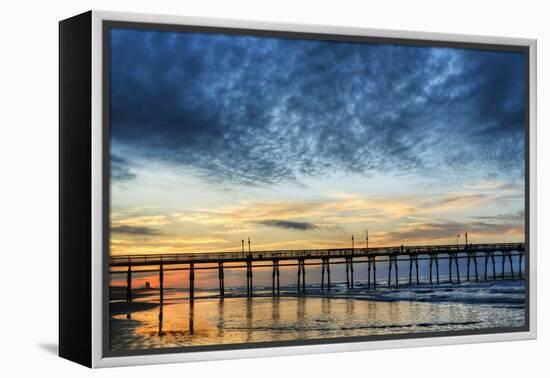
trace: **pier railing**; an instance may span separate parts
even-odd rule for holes
[[[170,254],[146,254],[114,255],[109,258],[110,267],[123,266],[138,266],[175,264],[233,262],[244,262],[250,259],[254,261],[310,259],[333,258],[362,257],[372,256],[379,257],[393,255],[422,255],[477,252],[482,253],[509,251],[521,251],[525,249],[524,243],[494,243],[490,244],[462,244],[411,246],[402,246],[367,248],[314,249],[292,250],[281,250],[226,252],[218,252],[196,253],[191,252]]]

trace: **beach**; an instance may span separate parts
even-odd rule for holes
[[[186,291],[181,289],[166,289],[163,304],[159,304],[158,290],[137,291],[133,304],[124,303],[118,296],[113,296],[111,304],[110,343],[112,351],[134,351],[143,349],[301,340],[314,340],[344,337],[385,335],[470,330],[485,330],[525,326],[525,282],[521,280],[503,280],[498,281],[451,283],[434,286],[427,284],[397,287],[379,287],[375,291],[358,282],[353,290],[347,289],[344,284],[336,284],[331,292],[321,291],[317,284],[308,286],[305,295],[297,295],[294,286],[284,287],[280,297],[271,297],[271,289],[258,286],[253,299],[244,298],[244,288],[236,288],[226,293],[226,298],[221,302],[215,291],[205,290],[199,291],[195,300],[190,303]]]

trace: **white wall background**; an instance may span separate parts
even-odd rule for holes
[[[0,113],[0,231],[0,375],[5,377],[28,376],[91,376],[111,377],[125,375],[140,376],[219,377],[332,377],[377,376],[440,377],[489,376],[508,377],[543,376],[550,367],[550,354],[548,304],[549,272],[546,268],[545,249],[549,241],[543,214],[549,205],[543,194],[549,189],[547,166],[550,159],[550,137],[546,126],[550,105],[548,64],[550,51],[545,46],[550,41],[549,10],[545,1],[469,0],[452,1],[404,0],[357,1],[243,0],[218,1],[210,0],[33,1],[3,1],[1,6]],[[335,354],[126,368],[91,371],[56,357],[57,329],[57,179],[57,69],[58,60],[57,21],[90,9],[114,10],[304,23],[314,23],[377,28],[538,38],[539,42],[539,89],[538,93],[539,119],[539,222],[538,226],[539,240],[539,340],[534,341]]]

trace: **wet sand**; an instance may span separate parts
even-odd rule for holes
[[[525,308],[523,304],[523,282],[509,282],[442,287],[435,290],[427,287],[379,290],[375,293],[357,290],[352,294],[355,298],[347,298],[337,291],[327,298],[312,292],[310,296],[256,297],[251,300],[237,296],[227,298],[222,302],[215,298],[196,299],[192,305],[181,291],[173,291],[167,294],[163,306],[153,302],[157,297],[143,297],[139,301],[152,301],[133,305],[141,306],[138,311],[128,308],[132,319],[127,319],[122,306],[112,314],[111,331],[111,347],[113,351],[149,349],[154,348],[295,340],[322,339],[341,337],[483,329],[523,326],[525,321]]]

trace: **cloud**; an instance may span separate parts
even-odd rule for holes
[[[214,34],[160,32],[116,29],[111,32],[111,132],[113,147],[124,147],[132,159],[154,159],[179,167],[184,167],[209,181],[256,185],[290,182],[300,183],[303,177],[318,177],[334,172],[369,175],[381,172],[394,175],[415,174],[438,177],[474,176],[487,179],[522,180],[524,175],[524,115],[525,61],[522,53],[375,44],[346,43]],[[133,176],[122,169],[116,176],[123,180]]]
[[[132,238],[128,238],[112,237],[110,245],[110,252],[113,254],[123,254],[140,253],[149,254],[168,253],[191,252],[200,252],[206,250],[234,250],[235,248],[232,244],[228,249],[227,245],[230,244],[227,240],[218,238],[200,237],[173,238],[165,235],[154,235],[145,239],[136,240]],[[226,246],[222,249],[220,246]]]
[[[371,241],[378,246],[406,243],[432,243],[436,241],[449,244],[458,233],[468,232],[475,241],[518,241],[524,233],[523,189],[519,186],[483,185],[471,185],[462,191],[444,192],[429,191],[418,193],[371,194],[348,192],[330,192],[312,199],[263,199],[245,200],[240,197],[233,200],[193,207],[193,203],[187,203],[189,208],[170,208],[142,206],[114,211],[111,216],[114,237],[113,250],[118,252],[185,252],[239,250],[241,240],[249,236],[253,239],[254,248],[282,248],[288,246],[303,248],[315,248],[320,238],[331,241],[334,247],[347,245],[352,234],[360,238],[368,227]]]
[[[416,218],[422,219],[428,217],[433,218],[434,214],[445,214],[468,211],[472,213],[480,210],[503,205],[515,191],[507,191],[503,193],[475,193],[467,191],[460,193],[434,193],[386,196],[382,195],[339,194],[334,197],[330,197],[314,200],[296,200],[282,201],[278,200],[266,201],[242,201],[214,208],[192,210],[170,215],[181,222],[187,222],[209,226],[227,226],[230,230],[239,229],[247,225],[261,224],[276,227],[279,221],[298,223],[294,229],[299,229],[302,223],[310,223],[320,229],[337,229],[339,224],[365,223],[369,224],[410,221]],[[286,226],[290,229],[291,225],[279,224],[279,229]]]
[[[336,224],[372,221],[378,221],[390,218],[398,219],[414,212],[416,207],[414,199],[408,198],[372,197],[351,196],[347,198],[329,198],[316,200],[264,201],[243,201],[230,205],[222,206],[218,208],[202,209],[173,214],[174,218],[182,222],[189,222],[208,226],[223,225],[233,229],[246,225],[264,224],[274,227],[280,222],[296,223],[296,228],[300,228],[300,223],[306,223],[311,219],[316,219],[315,226],[325,229],[336,229]],[[284,224],[278,224],[279,228],[284,227]],[[287,224],[287,228],[292,227]]]
[[[504,222],[508,223],[519,222],[525,222],[525,211],[520,211],[516,213],[510,213],[493,215],[481,216],[476,216],[471,218],[483,221],[496,222]]]
[[[122,225],[111,227],[110,231],[113,233],[124,234],[136,235],[143,236],[160,235],[162,233],[155,229],[147,227],[134,226]]]
[[[130,170],[128,161],[120,156],[115,154],[111,154],[110,158],[111,168],[111,179],[116,182],[120,183],[124,183],[134,179],[138,176]]]
[[[129,226],[137,226],[135,227],[144,226],[146,227],[151,226],[158,226],[167,224],[169,221],[168,216],[163,214],[153,214],[149,215],[145,214],[139,214],[139,213],[130,215],[126,212],[115,212],[111,214],[112,226],[118,226],[122,225]]]
[[[303,222],[283,220],[265,220],[257,223],[271,227],[280,228],[289,230],[304,231],[314,230],[319,227],[309,222]]]
[[[418,224],[411,226],[406,226],[396,231],[385,233],[379,237],[390,243],[395,242],[405,243],[408,241],[416,241],[418,240],[425,241],[454,240],[458,234],[463,235],[467,232],[471,241],[473,236],[479,240],[489,236],[515,235],[518,238],[522,238],[524,234],[524,226],[522,222],[510,223],[495,223],[479,221],[467,222],[439,221],[441,222],[433,222]]]

